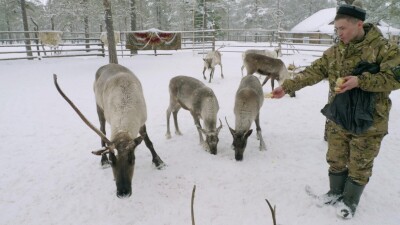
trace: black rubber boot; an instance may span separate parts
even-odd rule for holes
[[[360,185],[350,179],[348,179],[345,185],[344,191],[343,194],[343,200],[337,209],[337,213],[340,217],[348,219],[352,218],[354,215],[362,194],[365,187],[365,185]]]
[[[339,173],[335,173],[329,172],[329,175],[330,189],[327,193],[319,197],[317,205],[321,207],[325,205],[333,205],[337,202],[341,200],[345,186],[346,181],[348,176],[348,170]]]

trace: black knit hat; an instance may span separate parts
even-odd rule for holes
[[[366,11],[363,9],[353,5],[348,5],[344,4],[340,6],[337,11],[337,14],[346,15],[350,16],[354,18],[361,19],[359,20],[364,21],[366,17]]]

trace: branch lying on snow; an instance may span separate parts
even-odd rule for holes
[[[194,209],[193,204],[194,206],[194,201],[195,193],[196,185],[194,185],[193,188],[192,192],[191,205],[191,213],[192,225],[195,225],[194,214]]]
[[[194,199],[195,195],[196,185],[193,186],[191,201],[191,213],[192,225],[195,225],[194,212]],[[273,221],[273,225],[276,225],[276,206],[272,207],[272,206],[268,200],[266,199],[265,199],[270,209],[272,216]]]
[[[273,223],[275,225],[276,225],[276,208],[274,205],[273,209],[270,203],[267,199],[265,199],[268,204],[269,207],[272,215]]]

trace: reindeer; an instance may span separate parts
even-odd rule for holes
[[[144,140],[152,155],[152,161],[158,169],[163,167],[164,163],[154,150],[153,145],[148,136],[145,123],[147,119],[147,112],[141,84],[135,75],[127,68],[117,64],[109,64],[98,68],[94,84],[94,89],[97,107],[97,111],[100,123],[100,130],[93,126],[83,115],[79,110],[65,95],[58,86],[55,74],[54,81],[57,89],[64,98],[74,109],[85,123],[101,137],[102,149],[91,153],[102,156],[101,163],[103,165],[111,164],[117,189],[117,195],[119,198],[128,197],[132,194],[131,184],[134,171],[135,159],[135,148]],[[111,141],[106,137],[105,124],[106,121],[111,125]],[[137,137],[138,133],[141,136]],[[109,154],[109,159],[106,155]]]
[[[245,56],[244,61],[244,65],[247,71],[247,75],[254,74],[256,72],[262,75],[266,76],[262,84],[263,87],[270,78],[278,81],[280,86],[286,79],[290,79],[290,75],[285,65],[281,59],[277,59],[273,58],[263,55],[252,53],[250,53]],[[295,93],[290,93],[290,97],[295,97]],[[274,89],[274,85],[271,81],[272,90]]]
[[[173,115],[175,128],[175,133],[178,135],[182,135],[179,129],[177,118],[177,114],[181,108],[189,110],[193,118],[199,134],[200,144],[202,144],[209,150],[211,154],[217,154],[218,135],[222,127],[222,123],[220,119],[220,126],[216,129],[217,115],[219,108],[218,100],[211,89],[207,87],[200,81],[194,78],[186,76],[176,76],[170,80],[169,87],[170,99],[170,103],[166,113],[167,117],[167,130],[166,135],[167,139],[171,138],[169,120],[172,111]],[[201,118],[203,121],[203,129],[200,123]],[[205,143],[202,134],[207,138]]]
[[[242,53],[242,56],[243,64],[241,68],[242,78],[243,76],[243,70],[245,66],[244,64],[244,60],[247,54],[253,53],[268,56],[272,58],[277,58],[282,56],[281,48],[279,46],[272,51],[266,49],[264,50],[253,49],[249,49]]]
[[[260,150],[266,150],[265,143],[262,136],[261,129],[259,122],[259,111],[263,104],[264,99],[262,87],[259,80],[254,76],[245,76],[241,81],[240,85],[236,93],[235,100],[234,112],[235,116],[235,129],[232,129],[229,125],[227,119],[226,122],[233,137],[233,142],[232,146],[235,151],[235,158],[237,161],[241,161],[247,144],[247,139],[252,133],[251,125],[253,121],[255,122],[257,131],[257,137],[260,141]]]
[[[205,72],[207,69],[211,69],[209,81],[210,84],[213,77],[215,68],[216,65],[220,65],[221,71],[221,77],[224,78],[222,69],[221,54],[218,50],[214,50],[216,51],[212,51],[208,52],[205,58],[203,58],[204,62],[203,75],[204,80],[206,80]]]

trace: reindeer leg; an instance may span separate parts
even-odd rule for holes
[[[270,79],[270,76],[268,75],[266,75],[266,77],[262,84],[262,86],[264,86],[266,82]]]
[[[221,77],[224,78],[223,73],[222,64],[219,64],[221,68]]]
[[[244,65],[242,65],[241,70],[242,76],[243,78],[243,73]]]
[[[153,144],[149,138],[147,133],[146,126],[147,125],[143,125],[140,129],[139,133],[144,139],[145,143],[147,147],[150,151],[152,155],[152,161],[155,165],[157,169],[160,169],[164,167],[165,165],[164,163],[158,155],[154,149]]]
[[[167,126],[167,131],[165,135],[167,139],[170,139],[171,138],[170,127],[170,119],[171,111],[172,111],[170,106],[169,106],[166,112]]]
[[[179,128],[178,124],[177,115],[181,107],[179,106],[181,105],[177,105],[175,108],[174,112],[173,110],[173,114],[175,129],[175,134],[178,135],[182,135],[182,134]]]
[[[271,87],[273,91],[274,89],[274,80],[276,79],[271,78]]]
[[[197,127],[198,125],[201,129],[202,127],[200,123],[200,121],[198,117],[199,116],[197,116],[192,113],[191,113],[194,120],[195,125],[199,134],[199,138],[200,144],[204,144],[204,141],[201,130],[198,128]]]
[[[106,121],[105,119],[104,112],[97,104],[97,111],[99,119],[100,125],[100,131],[104,133],[102,134],[106,134],[105,125]],[[108,158],[106,154],[102,154],[101,159],[101,165],[104,169],[105,168],[110,166]],[[102,147],[105,147],[105,143],[102,139],[101,142]]]
[[[256,127],[257,133],[257,139],[261,140],[260,141],[260,150],[266,150],[266,146],[262,136],[261,128],[259,124],[259,114],[258,114],[255,120]]]
[[[209,83],[211,83],[211,79],[213,78],[215,67],[211,69],[210,78],[209,79]]]
[[[206,79],[205,72],[207,68],[205,67],[204,66],[203,73],[203,77],[205,81]]]

